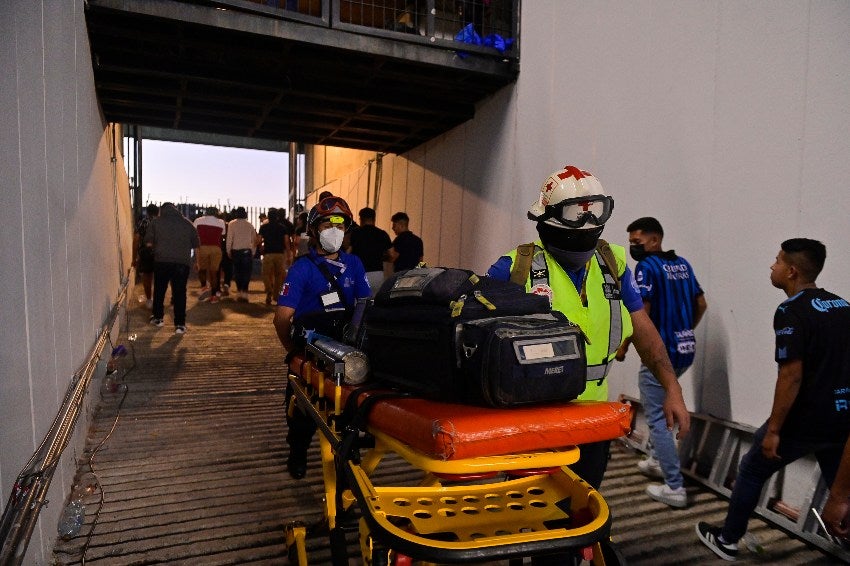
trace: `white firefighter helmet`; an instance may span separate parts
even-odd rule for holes
[[[553,226],[574,229],[593,226],[603,226],[613,212],[614,199],[606,195],[600,182],[590,173],[569,165],[552,173],[542,184],[539,197],[528,210],[528,218],[538,222],[545,222]]]

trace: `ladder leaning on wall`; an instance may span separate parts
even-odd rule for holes
[[[691,432],[679,442],[678,449],[683,475],[705,486],[728,499],[731,493],[740,460],[752,444],[755,427],[724,420],[706,414],[691,413]],[[773,476],[763,490],[755,512],[766,521],[796,537],[806,541],[845,561],[850,562],[850,550],[834,543],[826,537],[811,509],[822,509],[828,495],[828,489],[812,456],[800,462],[812,470],[804,480],[805,485],[804,494],[799,505],[791,505],[783,501],[785,480],[791,466],[785,468]],[[633,406],[632,434],[624,440],[629,447],[649,454],[649,434],[640,400],[622,394],[619,399]]]

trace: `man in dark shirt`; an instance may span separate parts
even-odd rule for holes
[[[826,250],[821,242],[803,238],[784,241],[771,269],[771,283],[789,296],[777,309],[774,318],[774,329],[776,340],[775,359],[779,367],[770,417],[755,433],[752,446],[740,463],[725,522],[721,529],[700,521],[695,528],[700,540],[722,559],[733,561],[737,555],[737,542],[746,533],[748,520],[757,505],[763,487],[773,474],[803,456],[814,453],[826,484],[833,485],[850,429],[850,302],[816,286],[815,280],[824,265]]]
[[[153,300],[153,289],[154,257],[153,248],[145,245],[144,241],[147,230],[154,218],[158,216],[159,212],[159,208],[156,204],[150,203],[146,209],[146,215],[141,218],[137,224],[134,236],[133,249],[133,264],[136,268],[137,272],[141,275],[146,302],[146,307],[152,310]]]
[[[144,239],[145,245],[152,248],[154,253],[154,294],[150,323],[158,327],[163,327],[164,302],[167,286],[171,285],[172,301],[174,314],[175,334],[183,335],[186,331],[186,287],[190,271],[193,267],[197,268],[197,261],[200,245],[198,233],[192,222],[185,218],[173,203],[167,202],[160,207],[160,215],[149,225]]]
[[[366,270],[366,275],[373,293],[377,292],[383,281],[383,260],[387,251],[392,245],[388,234],[383,230],[375,226],[376,213],[374,209],[367,207],[359,211],[360,226],[351,233],[351,243],[352,253],[360,258]]]
[[[273,300],[280,292],[286,272],[286,261],[291,254],[292,232],[281,220],[277,209],[270,208],[268,212],[268,221],[260,226],[259,235],[262,239],[262,273],[266,296],[265,305],[271,305]]]
[[[398,212],[391,217],[392,223],[392,229],[396,236],[387,252],[388,259],[394,263],[394,271],[397,272],[414,268],[422,261],[424,254],[423,243],[421,239],[410,231],[408,227],[409,222],[409,218],[407,214],[403,212]]]

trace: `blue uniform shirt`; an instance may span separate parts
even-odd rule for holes
[[[683,258],[670,251],[650,254],[636,265],[636,279],[642,299],[651,303],[650,318],[657,329],[665,345],[672,364],[674,368],[687,368],[693,363],[695,348],[694,323],[695,298],[703,293],[690,264]]]
[[[357,298],[369,298],[371,292],[362,262],[358,257],[341,251],[337,260],[330,260],[318,255],[315,249],[311,249],[309,254],[300,258],[292,264],[277,301],[278,306],[287,306],[295,309],[294,319],[298,320],[303,315],[316,312],[339,310],[354,306]],[[343,293],[342,301],[327,305],[323,304],[322,296],[334,290],[331,284],[317,267],[317,263],[326,263],[331,274],[335,276]]]

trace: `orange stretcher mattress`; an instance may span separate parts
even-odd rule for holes
[[[405,443],[427,456],[442,460],[449,460],[503,454],[525,453],[617,438],[630,432],[631,407],[619,402],[576,401],[564,403],[504,409],[444,403],[412,398],[382,400],[376,404],[369,416],[369,425]]]
[[[424,455],[441,460],[451,460],[495,455],[523,453],[560,448],[593,442],[614,439],[631,432],[631,406],[620,402],[582,401],[537,405],[506,409],[448,403],[407,397],[385,399],[377,402],[371,410],[368,420],[369,426],[403,442]],[[326,396],[332,397],[334,388],[333,380],[325,379],[324,390]],[[307,371],[314,387],[318,386],[319,372]],[[350,386],[343,386],[342,403],[355,388]],[[294,371],[303,366],[297,357],[289,367]],[[374,390],[365,394],[363,398],[382,390]]]

